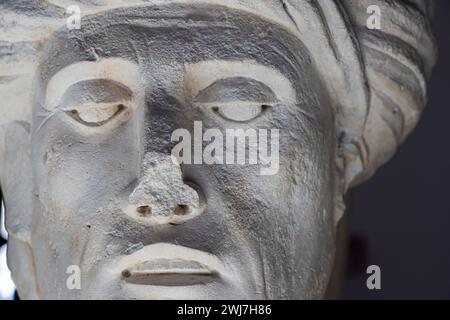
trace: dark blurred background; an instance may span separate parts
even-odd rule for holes
[[[450,0],[438,0],[435,25],[439,49],[439,59],[429,86],[429,103],[417,128],[400,148],[394,158],[379,170],[373,178],[353,191],[350,203],[350,236],[348,242],[347,278],[344,284],[344,299],[450,299],[450,103]],[[373,264],[381,267],[381,290],[369,291],[366,285],[366,267]]]

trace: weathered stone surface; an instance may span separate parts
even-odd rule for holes
[[[416,125],[426,101],[426,82],[435,61],[436,50],[431,28],[434,0],[355,0],[145,0],[52,1],[5,0],[0,2],[0,183],[5,202],[9,239],[8,262],[21,299],[161,299],[168,298],[241,299],[322,299],[332,269],[335,249],[334,230],[344,210],[343,196],[352,187],[367,179],[388,159]],[[260,140],[274,142],[262,134],[241,149],[236,148],[236,162],[205,164],[203,158],[228,160],[218,150],[225,146],[218,139],[233,131],[245,143],[251,132],[270,132],[276,144],[269,144],[276,171],[260,175],[264,163]],[[369,5],[380,7],[381,29],[373,30],[366,27]],[[173,153],[176,133],[193,134],[191,147]],[[80,10],[80,28],[69,28],[74,11],[66,11],[73,4]],[[79,289],[68,286],[68,276],[79,276],[79,285]],[[251,161],[239,162],[239,152],[253,152]],[[179,157],[193,155],[194,163],[179,163]],[[201,122],[203,134],[195,133],[195,123]]]

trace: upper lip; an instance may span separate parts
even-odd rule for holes
[[[121,271],[122,277],[126,282],[138,284],[161,285],[167,285],[174,286],[211,282],[223,272],[223,265],[216,256],[206,252],[179,245],[164,243],[159,243],[146,246],[130,255],[122,257],[118,264]]]

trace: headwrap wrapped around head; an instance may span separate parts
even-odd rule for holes
[[[65,25],[68,15],[65,10],[74,3],[80,7],[82,16],[122,7],[163,5],[173,3],[193,3],[219,5],[244,10],[263,17],[281,25],[299,37],[305,44],[329,92],[336,115],[340,149],[338,165],[342,172],[342,185],[344,190],[371,176],[376,169],[391,157],[398,146],[416,125],[426,101],[426,81],[435,62],[436,49],[431,27],[434,0],[208,0],[80,0],[76,1],[58,0],[5,0],[0,3],[0,95],[0,124],[18,120],[31,122],[32,81],[40,56],[43,44],[53,31]],[[366,26],[370,13],[366,12],[370,5],[379,6],[381,15],[381,30],[371,30]]]

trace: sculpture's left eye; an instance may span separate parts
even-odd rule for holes
[[[101,126],[111,121],[126,111],[127,108],[125,104],[119,103],[115,103],[111,104],[94,105],[88,105],[76,107],[72,107],[65,111],[70,117],[82,124],[91,127],[96,127]]]
[[[244,122],[252,120],[256,118],[261,114],[266,111],[270,108],[269,104],[254,102],[239,102],[224,104],[219,104],[212,107],[212,110],[220,115],[227,120],[239,122]]]
[[[275,104],[277,104],[278,100],[275,94],[268,86],[261,82],[256,80],[244,77],[233,77],[231,78],[219,79],[198,93],[193,102],[205,107],[210,108],[224,119],[235,122],[247,122],[255,119],[267,111]]]

